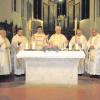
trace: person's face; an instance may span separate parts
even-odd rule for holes
[[[1,36],[2,32],[0,29],[0,34]]]
[[[19,36],[22,36],[23,34],[23,30],[19,30],[18,33]]]
[[[1,29],[0,34],[3,38],[6,37],[6,31],[4,30],[2,30]]]
[[[77,30],[77,35],[80,36],[82,35],[82,32],[79,30]]]
[[[97,35],[97,32],[94,28],[92,31],[92,35],[95,36]]]
[[[42,28],[38,28],[37,31],[38,33],[42,33],[43,32]]]
[[[55,29],[55,32],[59,34],[60,32],[61,34],[61,27],[57,26]]]

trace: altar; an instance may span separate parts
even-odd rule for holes
[[[17,54],[17,58],[21,58],[25,60],[26,73],[26,77],[25,81],[27,85],[28,84],[41,85],[41,84],[46,85],[76,85],[78,84],[78,67],[79,61],[82,57],[84,60],[85,56],[85,55],[83,51],[57,51],[59,52],[55,51],[44,51],[46,52],[42,51],[21,51]]]

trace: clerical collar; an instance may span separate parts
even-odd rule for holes
[[[98,34],[94,36],[92,34],[92,37],[94,37],[98,36]]]
[[[58,35],[62,33],[56,33],[54,34],[58,34]]]
[[[24,36],[22,35],[17,35],[20,36]]]
[[[83,35],[77,35],[77,37],[81,37]]]
[[[43,34],[43,32],[38,33],[40,32],[36,32],[39,34]]]

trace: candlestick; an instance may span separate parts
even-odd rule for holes
[[[77,42],[76,37],[77,25],[77,18],[75,18],[75,30],[74,28],[75,32],[75,45],[76,43],[75,49],[77,49]]]

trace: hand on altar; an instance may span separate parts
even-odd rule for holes
[[[91,44],[90,49],[94,49],[96,48],[92,45]]]
[[[82,48],[82,44],[81,43],[77,44]]]
[[[82,43],[79,41],[77,41],[78,46],[82,48]]]
[[[18,42],[18,46],[20,46],[21,42]]]

